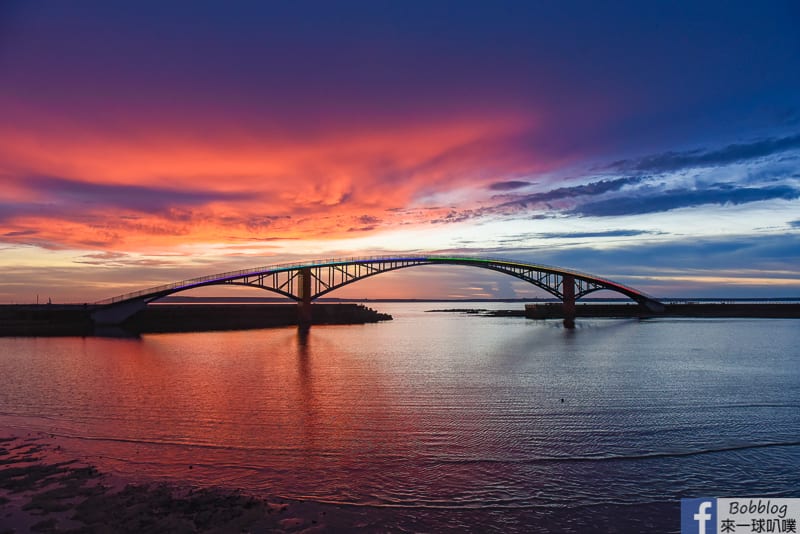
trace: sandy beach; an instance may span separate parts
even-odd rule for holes
[[[46,434],[13,435],[0,433],[0,534],[31,532],[161,532],[182,533],[205,532],[324,532],[381,530],[374,518],[366,521],[363,510],[341,506],[248,495],[236,491],[214,488],[200,488],[175,484],[130,482],[98,469],[64,453],[56,438]]]

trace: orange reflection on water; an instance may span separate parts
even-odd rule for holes
[[[64,417],[54,430],[57,434],[82,437],[72,445],[100,463],[133,476],[180,477],[202,482],[215,469],[226,465],[230,476],[251,476],[253,470],[276,469],[310,473],[316,470],[340,469],[346,472],[368,455],[413,456],[407,441],[394,439],[392,432],[375,431],[375,425],[402,429],[403,434],[416,435],[421,429],[413,411],[391,396],[400,391],[371,359],[338,350],[338,338],[327,336],[324,328],[316,327],[307,333],[292,328],[244,332],[224,332],[184,335],[148,335],[139,340],[93,339],[43,339],[47,351],[62,346],[58,364],[59,373],[48,390],[53,399],[71,399],[62,408]]]

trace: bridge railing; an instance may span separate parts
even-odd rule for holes
[[[213,282],[239,278],[250,275],[254,276],[273,272],[286,271],[306,267],[335,264],[374,261],[384,261],[388,259],[401,259],[396,256],[367,256],[361,257],[340,258],[282,263],[247,269],[236,270],[193,278],[148,288],[124,294],[94,302],[98,305],[107,305],[144,296],[182,288],[188,288],[207,284]],[[407,260],[410,258],[402,258]]]
[[[95,303],[99,305],[110,304],[139,297],[163,292],[181,288],[189,288],[194,286],[205,285],[211,282],[221,281],[243,277],[249,275],[255,275],[284,270],[290,270],[308,265],[306,264],[286,263],[262,267],[247,269],[236,270],[193,278],[127,293],[99,301]]]
[[[355,257],[332,258],[299,262],[280,263],[261,267],[236,270],[193,278],[127,293],[95,302],[96,305],[108,305],[137,298],[201,286],[249,276],[254,276],[309,267],[361,263],[368,263],[392,261],[403,262],[423,262],[433,261],[474,263],[479,262],[513,265],[560,274],[567,274],[628,291],[632,294],[641,295],[648,298],[653,298],[629,287],[580,271],[542,264],[525,263],[505,258],[468,256],[419,254],[406,256],[394,255],[379,255]]]

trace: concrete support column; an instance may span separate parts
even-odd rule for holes
[[[575,281],[573,276],[564,274],[562,278],[563,309],[564,313],[563,323],[565,328],[574,328],[576,311],[575,304]]]
[[[310,268],[302,268],[298,274],[299,294],[300,299],[298,302],[298,324],[302,327],[309,327],[312,323],[311,298],[312,293],[311,288],[311,281],[312,277]]]

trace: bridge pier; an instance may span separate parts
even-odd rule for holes
[[[563,314],[564,312],[563,324],[565,328],[571,329],[575,327],[576,306],[575,301],[575,281],[573,276],[566,274],[562,276]]]
[[[538,287],[561,299],[566,328],[574,327],[576,312],[576,300],[594,291],[609,290],[620,293],[647,307],[653,314],[662,311],[665,307],[653,298],[632,288],[584,273],[536,264],[497,259],[472,257],[434,256],[422,254],[411,256],[383,256],[368,258],[335,259],[294,265],[276,265],[195,278],[122,295],[95,303],[93,317],[96,323],[115,324],[122,322],[147,303],[180,291],[199,287],[228,284],[255,287],[275,292],[297,302],[298,324],[308,326],[313,322],[311,301],[343,286],[374,275],[403,268],[425,265],[440,264],[478,267],[509,275]]]
[[[298,287],[299,291],[298,310],[298,325],[302,328],[307,328],[311,326],[312,322],[311,297],[312,297],[311,284],[311,277],[312,279],[311,269],[306,267],[301,269],[298,275],[299,279],[299,283]]]

